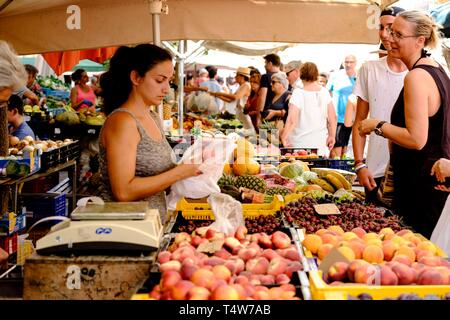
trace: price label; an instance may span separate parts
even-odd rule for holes
[[[55,128],[54,131],[55,134],[60,134],[61,132],[60,128]]]
[[[336,215],[341,214],[338,207],[334,204],[330,203],[331,204],[322,204],[314,205],[314,208],[316,212],[320,215]]]
[[[91,134],[95,134],[95,129],[88,129],[88,133]]]

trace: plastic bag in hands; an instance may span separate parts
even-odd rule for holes
[[[450,257],[450,232],[449,234],[450,226],[450,196],[448,196],[447,200],[444,207],[439,219],[433,231],[430,239],[433,243],[437,245]]]
[[[228,236],[234,236],[236,231],[239,226],[243,226],[245,225],[241,203],[230,196],[226,194],[216,193],[209,196],[208,201],[211,207],[215,217],[215,221],[208,227],[223,233]]]
[[[230,136],[231,137],[217,138],[203,137],[197,138],[193,145],[187,149],[180,161],[182,163],[200,164],[199,169],[203,174],[195,176],[175,182],[171,187],[171,191],[168,197],[168,210],[175,210],[178,202],[182,197],[197,199],[207,197],[214,193],[220,193],[220,189],[217,183],[223,172],[224,164],[229,161],[232,156],[235,147],[234,138]]]

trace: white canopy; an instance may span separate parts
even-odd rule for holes
[[[160,40],[215,40],[258,41],[304,43],[378,43],[375,19],[377,14],[374,3],[383,7],[397,0],[318,0],[314,1],[308,0],[167,0],[168,14],[162,14],[160,18]],[[152,18],[150,12],[150,0],[15,0],[0,11],[0,38],[10,42],[19,54],[25,54],[93,48],[149,42],[153,42]],[[67,22],[76,22],[79,17],[79,29],[69,29]],[[76,5],[81,10],[72,11],[70,5]]]

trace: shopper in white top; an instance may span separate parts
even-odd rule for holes
[[[368,117],[388,121],[390,120],[392,108],[396,101],[403,86],[403,81],[408,71],[406,67],[401,60],[391,57],[389,53],[390,45],[388,41],[389,35],[387,30],[392,24],[396,15],[404,10],[398,7],[390,7],[385,9],[381,13],[380,20],[379,35],[383,44],[388,51],[388,55],[377,60],[364,63],[360,69],[356,84],[354,90],[354,94],[358,97],[357,104],[355,122],[353,129],[352,139],[355,162],[355,168],[360,184],[365,187],[366,197],[366,201],[371,202],[377,202],[377,191],[385,172],[386,167],[389,161],[389,155],[388,140],[374,134],[370,134],[367,155],[367,162],[365,165],[363,155],[366,142],[366,137],[359,134],[358,128],[360,123]]]
[[[318,148],[318,154],[326,156],[333,147],[335,142],[337,119],[331,97],[328,91],[317,82],[319,74],[317,67],[314,63],[308,62],[301,67],[301,79],[303,82],[303,89],[295,88],[289,102],[289,109],[287,121],[284,129],[281,135],[281,141],[285,147],[308,148]]]

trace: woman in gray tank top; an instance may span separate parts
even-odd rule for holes
[[[144,44],[133,47],[120,47],[110,61],[110,68],[100,79],[105,110],[108,116],[100,135],[100,170],[102,177],[101,195],[105,201],[139,201],[148,200],[150,208],[155,208],[159,210],[162,223],[166,222],[167,211],[166,206],[165,190],[175,182],[201,173],[198,168],[199,164],[184,164],[176,165],[174,154],[165,138],[160,119],[156,113],[150,110],[150,106],[159,105],[169,91],[169,82],[173,76],[173,69],[172,58],[169,52],[159,47],[148,44]]]

